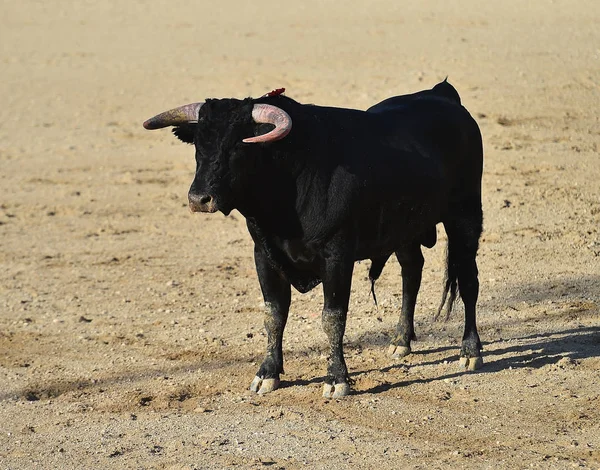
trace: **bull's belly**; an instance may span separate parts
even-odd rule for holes
[[[432,209],[432,205],[426,206],[411,205],[408,211],[405,205],[392,210],[388,207],[381,207],[377,210],[363,211],[361,216],[340,228],[346,234],[340,238],[348,243],[347,247],[355,261],[366,259],[385,258],[406,246],[417,243],[430,247],[435,243],[436,225],[440,220],[440,212]],[[340,239],[334,236],[330,241],[323,243],[308,243],[302,239],[288,239],[267,236],[262,239],[261,247],[268,255],[271,265],[286,278],[301,292],[306,292],[320,283],[323,274],[322,270],[326,263],[325,254],[331,250],[329,243],[339,243]],[[344,251],[344,247],[336,247],[333,251],[338,252],[340,248]]]
[[[418,218],[390,218],[378,223],[374,222],[370,225],[360,227],[357,242],[355,260],[387,256],[403,247],[417,243],[431,248],[436,243],[436,226],[440,219],[437,213],[431,213],[427,217],[422,216]]]
[[[409,246],[415,239],[408,237],[396,237],[392,239],[380,240],[362,240],[357,247],[354,258],[357,261],[376,258],[387,257],[399,250],[404,246]]]

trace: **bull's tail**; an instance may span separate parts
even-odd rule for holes
[[[449,239],[446,250],[446,268],[444,286],[441,302],[436,313],[433,317],[436,322],[439,318],[441,313],[445,305],[445,320],[447,321],[450,317],[452,310],[452,308],[458,292],[458,265],[455,259],[456,253],[453,251],[451,243]]]

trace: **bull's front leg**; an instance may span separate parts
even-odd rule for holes
[[[270,392],[278,388],[280,379],[280,374],[284,374],[283,363],[282,343],[284,329],[287,321],[291,298],[291,284],[286,280],[275,270],[269,264],[265,254],[259,247],[255,246],[255,262],[258,276],[265,303],[265,316],[264,323],[268,339],[266,355],[250,387],[252,391],[262,394]]]
[[[351,286],[352,275],[354,263],[350,261],[327,261],[323,280],[324,304],[322,315],[322,325],[329,342],[329,354],[326,381],[323,388],[323,396],[327,398],[338,398],[350,394],[349,376],[343,353],[343,343]]]

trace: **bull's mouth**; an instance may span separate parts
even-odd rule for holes
[[[218,208],[216,206],[208,207],[200,207],[194,206],[190,204],[190,208],[191,212],[196,213],[196,212],[209,213],[213,213],[217,212]]]

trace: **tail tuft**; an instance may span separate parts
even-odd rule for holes
[[[457,265],[453,260],[450,241],[448,241],[446,256],[446,264],[445,283],[441,302],[435,315],[434,316],[434,321],[438,321],[444,306],[446,306],[445,317],[445,321],[448,321],[451,315],[453,306],[457,296],[458,290],[458,280]]]

